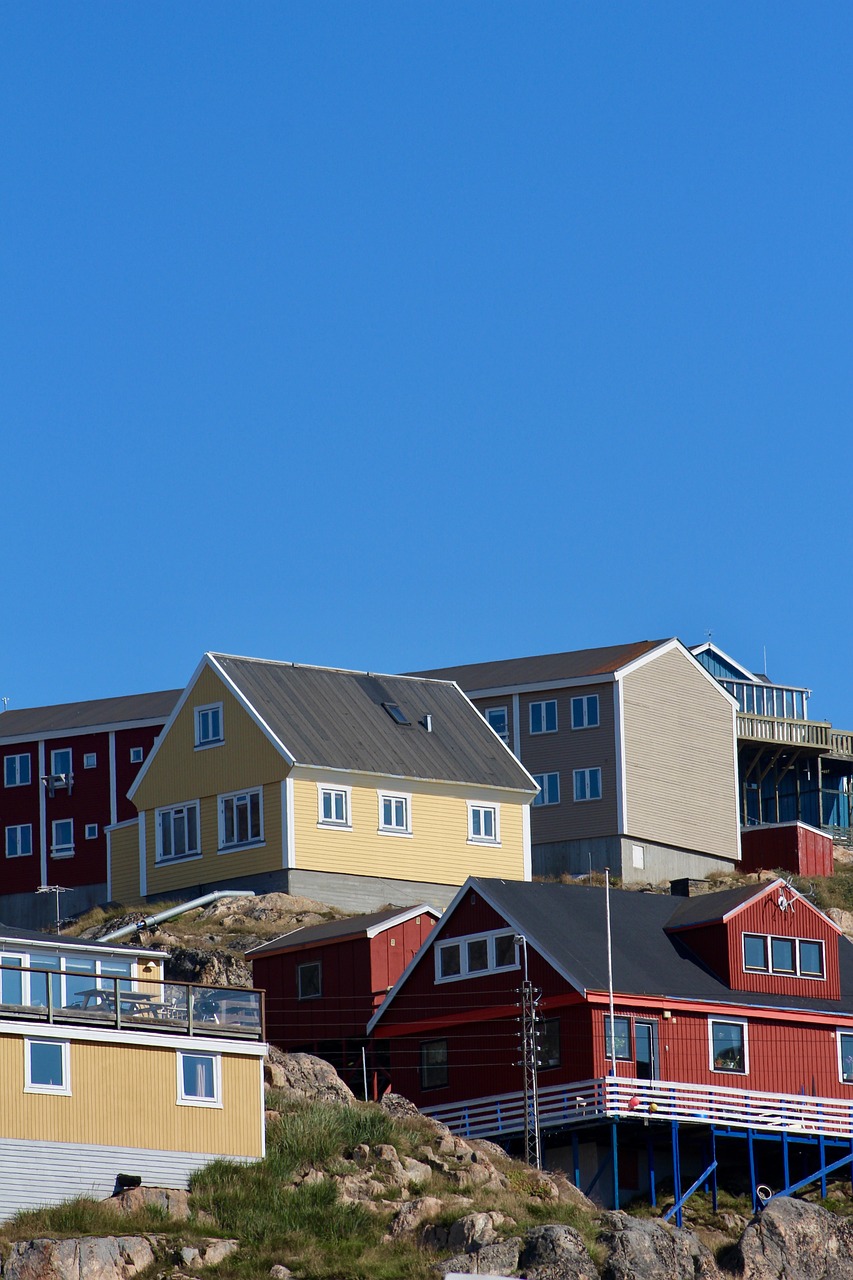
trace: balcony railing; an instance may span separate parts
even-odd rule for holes
[[[173,982],[92,976],[90,986],[83,986],[83,974],[2,966],[1,1020],[22,1019],[59,1025],[72,1024],[201,1036],[264,1038],[263,991]]]
[[[793,746],[807,746],[822,750],[830,749],[833,732],[828,722],[807,721],[792,719],[784,719],[737,712],[737,733],[739,738],[757,742],[785,744]],[[840,735],[840,736],[853,739],[853,735]]]
[[[853,1100],[763,1093],[733,1088],[619,1078],[601,1078],[542,1088],[539,1092],[540,1125],[543,1131],[576,1126],[598,1120],[635,1119],[672,1121],[707,1126],[853,1138]],[[424,1112],[447,1125],[455,1133],[464,1137],[491,1137],[522,1132],[525,1124],[524,1099],[521,1092],[425,1108]]]
[[[853,757],[853,732],[831,730],[830,735],[830,751],[835,755],[842,756]]]

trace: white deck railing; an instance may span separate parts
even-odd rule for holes
[[[651,1118],[700,1125],[829,1136],[853,1140],[853,1102],[832,1098],[762,1093],[727,1087],[697,1085],[674,1082],[608,1078],[579,1081],[560,1086],[546,1086],[539,1090],[540,1126],[543,1130],[573,1126],[596,1120]],[[524,1099],[521,1091],[492,1097],[472,1099],[458,1103],[423,1108],[424,1112],[440,1121],[462,1137],[490,1137],[524,1131]]]

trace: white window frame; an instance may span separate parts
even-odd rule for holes
[[[9,824],[5,830],[5,858],[14,859],[32,856],[33,852],[32,827],[31,823]],[[20,846],[20,833],[25,830],[29,830],[29,850],[25,853],[20,852],[14,853],[10,853],[10,832],[15,832],[19,833],[17,839],[18,846]]]
[[[155,865],[168,865],[184,863],[202,856],[200,806],[198,799],[173,805],[164,806],[155,810]],[[191,809],[195,809],[196,817],[196,831],[197,847],[192,853],[163,855],[162,824],[164,816],[182,811],[186,814]]]
[[[322,783],[317,783],[318,797],[318,827],[342,830],[352,830],[351,791],[351,786]],[[327,794],[332,797],[331,809],[334,813],[334,796],[343,794],[344,816],[342,820],[324,817],[324,798]]]
[[[594,803],[599,801],[603,798],[602,775],[601,767],[595,766],[587,768],[573,770],[573,799],[575,803]],[[598,789],[599,793],[596,797],[589,794],[591,777],[598,774]],[[583,787],[586,793],[585,795],[578,795],[578,784],[581,777],[583,781]]]
[[[516,970],[520,967],[519,944],[515,943],[515,959],[512,964],[499,966],[496,962],[496,939],[510,936],[515,937],[514,929],[502,928],[496,930],[444,939],[435,943],[434,950],[435,982],[439,984],[462,981],[471,978],[477,978]],[[488,949],[488,957],[487,968],[468,970],[468,943],[486,941]],[[459,947],[460,973],[444,975],[441,971],[441,953],[453,947]]]
[[[729,1077],[736,1076],[748,1076],[750,1067],[749,1061],[748,1024],[745,1019],[734,1017],[724,1017],[710,1016],[708,1020],[708,1034],[709,1070],[716,1075]],[[715,1024],[738,1025],[742,1028],[744,1067],[743,1071],[728,1070],[714,1066],[714,1053],[713,1028]]]
[[[50,1038],[34,1037],[24,1039],[24,1053],[25,1075],[24,1092],[64,1096],[71,1096],[70,1045],[68,1041],[63,1041]],[[32,1064],[31,1055],[33,1045],[48,1044],[58,1046],[61,1050],[62,1072],[63,1082],[60,1086],[41,1084],[32,1081]]]
[[[500,805],[496,803],[485,803],[468,801],[468,843],[482,845],[497,846],[501,845],[500,826]],[[493,835],[475,834],[475,815],[480,814],[480,827],[482,832],[483,826],[482,815],[489,811],[492,816]]]
[[[13,754],[4,757],[4,786],[11,787],[29,785],[32,778],[31,760],[30,753]],[[26,770],[27,776],[24,780],[21,776],[21,761],[26,761]],[[10,782],[10,773],[14,779]]]
[[[533,807],[546,807],[560,804],[560,773],[552,771],[533,775],[535,781],[541,790],[533,801]],[[552,799],[552,791],[556,789],[556,797]],[[554,780],[553,784],[547,780]]]
[[[412,798],[411,793],[392,792],[383,790],[378,792],[378,834],[408,838],[412,836]],[[384,803],[389,800],[392,804],[392,812],[396,802],[404,801],[405,822],[404,826],[391,825],[387,827],[384,822]]]
[[[144,762],[144,748],[140,746],[136,746],[129,749],[129,758],[131,764],[140,764]]]
[[[221,1054],[201,1051],[179,1050],[176,1053],[177,1081],[177,1104],[181,1106],[191,1106],[212,1109],[222,1109],[223,1105],[222,1096],[222,1081]],[[214,1094],[213,1098],[204,1098],[185,1093],[183,1068],[185,1058],[200,1058],[211,1059],[213,1066],[213,1084]]]
[[[483,713],[490,726],[497,735],[505,744],[509,745],[509,718],[507,706],[487,707]],[[503,715],[506,727],[503,733],[498,730],[493,723],[491,718],[493,714],[499,714]]]
[[[84,830],[84,836],[86,840],[90,840],[97,839],[98,835],[98,824],[94,823],[86,823]]]
[[[97,767],[97,753],[93,752],[88,752],[83,754],[83,764],[84,770],[92,769]]]
[[[51,775],[71,775],[73,772],[73,754],[71,748],[62,748],[51,751]],[[68,768],[62,768],[58,766],[57,757],[67,755],[68,759]]]
[[[528,718],[530,736],[538,736],[558,732],[559,726],[557,699],[546,699],[530,702],[528,710],[529,720]],[[534,708],[541,708],[542,729],[533,729],[533,716]],[[547,716],[547,708],[553,706],[554,711],[554,728],[546,728]]]
[[[845,1080],[843,1066],[842,1041],[843,1037],[849,1037],[853,1043],[853,1027],[840,1027],[836,1029],[836,1042],[837,1054],[838,1076],[839,1082],[845,1085],[853,1087],[853,1068],[851,1068],[851,1078]],[[851,1056],[853,1056],[853,1044],[851,1047]]]
[[[68,858],[74,856],[75,849],[74,838],[74,818],[53,819],[51,830],[51,857],[55,859]],[[70,824],[70,841],[57,843],[57,828],[66,824]]]
[[[218,852],[220,853],[261,846],[265,843],[264,830],[264,820],[263,787],[256,787],[219,795],[217,799],[218,827]],[[245,798],[248,802],[253,795],[258,797],[259,836],[243,841],[234,840],[226,844],[225,837],[225,806],[228,801],[238,801]]]
[[[222,745],[224,741],[224,722],[223,703],[219,702],[195,707],[194,712],[195,740],[195,750],[203,750]],[[219,737],[214,737],[203,731],[207,716],[214,712],[218,713],[219,720]]]
[[[600,727],[600,707],[598,694],[572,696],[571,703],[571,729],[578,731],[590,728]],[[575,723],[575,710],[578,706],[581,712],[579,725]],[[590,709],[594,704],[595,716],[594,721],[590,716]]]
[[[823,940],[818,938],[765,934],[749,930],[741,933],[742,969],[746,974],[793,978],[805,981],[825,982],[827,978],[826,971],[826,948]],[[774,939],[792,942],[795,967],[793,971],[773,968],[772,943]],[[805,942],[820,946],[823,972],[821,974],[803,973],[800,956],[800,945]],[[748,967],[746,963],[746,941],[747,937],[764,939],[767,968]]]
[[[297,1000],[301,1002],[311,1001],[321,999],[323,995],[323,978],[322,959],[303,962],[297,965]],[[318,973],[318,989],[316,993],[304,994],[302,990],[302,977],[303,971],[309,969],[317,969]]]

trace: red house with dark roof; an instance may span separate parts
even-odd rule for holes
[[[538,1046],[534,1090],[542,1143],[550,1161],[569,1167],[578,1183],[617,1203],[621,1192],[652,1192],[661,1170],[681,1182],[682,1166],[693,1169],[719,1143],[746,1142],[749,1157],[739,1156],[758,1179],[756,1138],[775,1139],[776,1184],[790,1185],[792,1161],[814,1145],[814,1167],[826,1167],[826,1147],[840,1144],[849,1156],[853,1139],[853,946],[830,919],[782,880],[684,899],[619,891],[610,893],[612,988],[609,979],[606,891],[602,888],[469,879],[371,1022],[369,1032],[386,1041],[392,1087],[460,1133],[517,1143],[535,1106],[522,1069],[522,988],[526,975],[536,994],[534,1029]]]
[[[285,1051],[305,1051],[331,1061],[352,1086],[363,1082],[363,1067],[370,1067],[369,1094],[382,1086],[375,1077],[383,1062],[371,1053],[362,1061],[362,1048],[367,1049],[366,1027],[370,1018],[426,940],[439,918],[439,912],[424,904],[407,908],[392,907],[376,912],[297,929],[246,954],[253,967],[253,983],[267,992],[266,1034],[269,1041]]]

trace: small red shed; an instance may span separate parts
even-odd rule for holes
[[[760,870],[783,870],[802,876],[830,876],[834,874],[833,845],[831,837],[820,830],[800,821],[787,823],[759,825],[742,829],[742,869],[747,872],[756,872]]]
[[[268,1040],[282,1050],[310,1052],[331,1062],[353,1088],[363,1082],[364,1064],[370,1065],[376,1089],[375,1075],[383,1064],[367,1052],[366,1024],[430,934],[439,918],[439,912],[427,904],[405,908],[391,907],[374,913],[346,918],[296,930],[246,953],[253,966],[253,983],[266,991],[266,1027]]]

